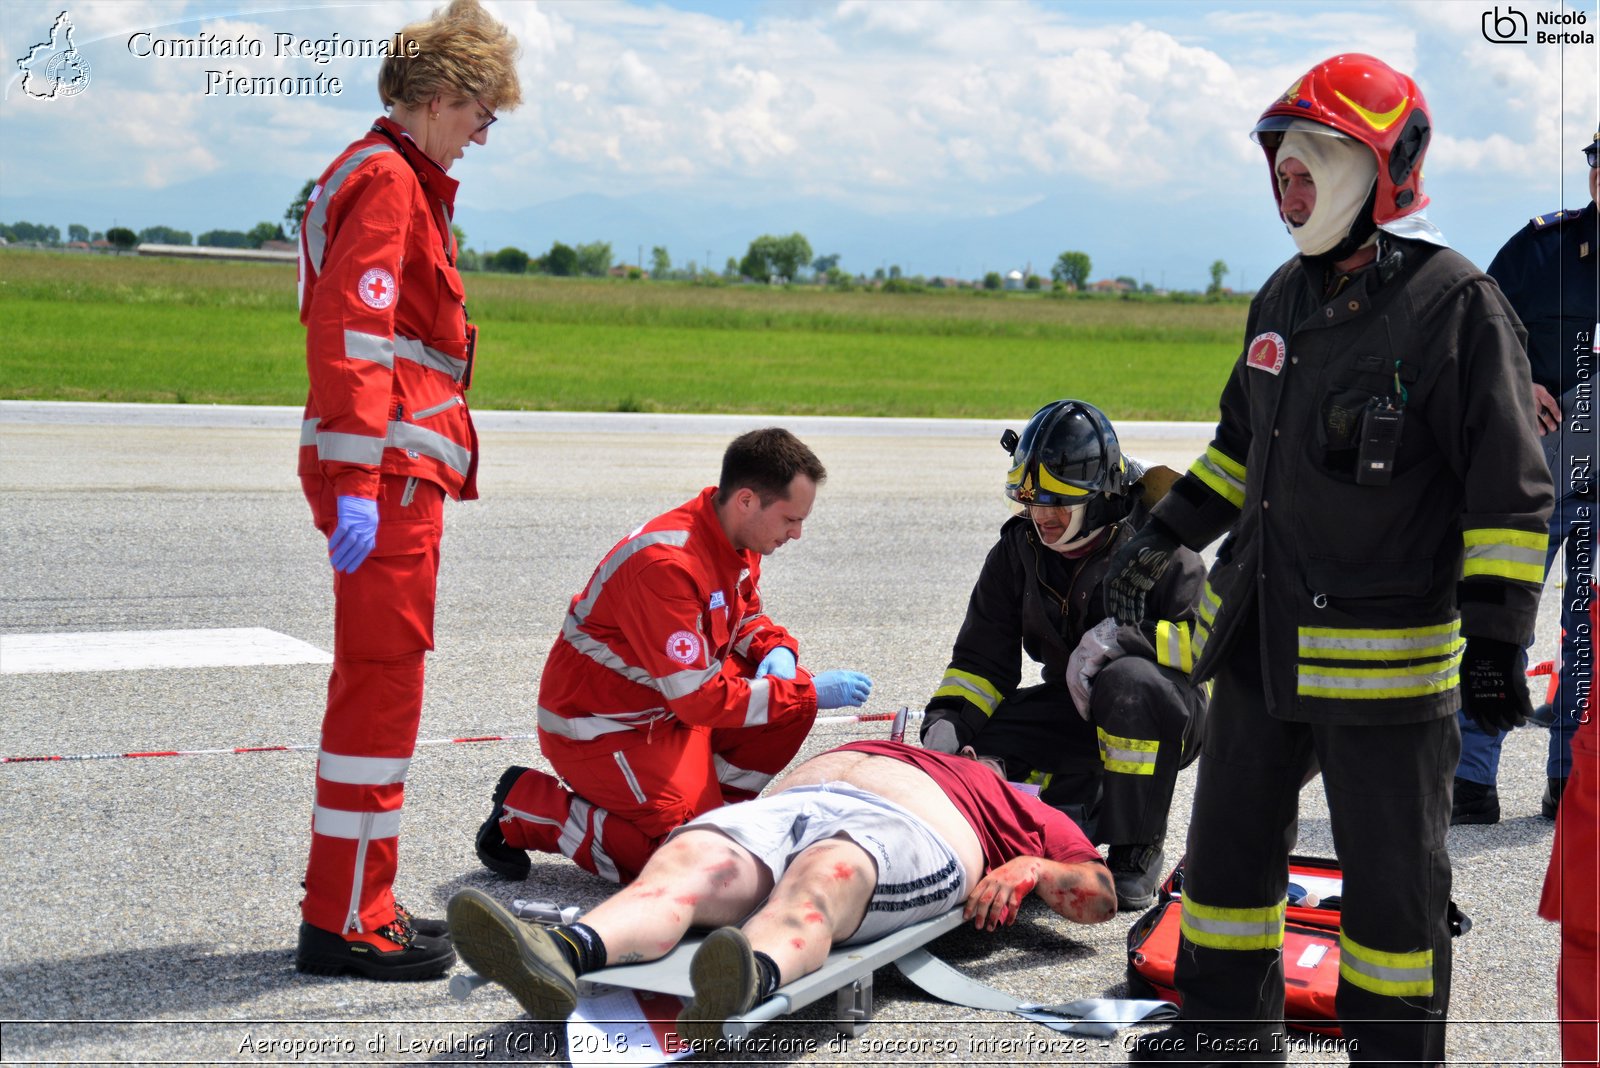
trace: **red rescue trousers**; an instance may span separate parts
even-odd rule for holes
[[[1571,739],[1571,772],[1558,809],[1555,837],[1539,910],[1541,917],[1561,923],[1561,953],[1557,978],[1558,1014],[1561,1021],[1563,1060],[1567,1066],[1600,1064],[1600,997],[1600,911],[1600,738],[1592,697],[1585,708],[1585,718]],[[1600,628],[1600,596],[1591,601],[1592,628]]]
[[[626,746],[575,741],[540,730],[541,749],[562,778],[578,792],[569,791],[554,777],[540,771],[525,772],[507,795],[501,827],[509,846],[563,854],[587,870],[613,882],[631,883],[669,832],[696,816],[726,804],[753,799],[799,750],[815,719],[815,711],[755,727],[715,728],[691,726],[676,720],[661,721],[631,736]]]
[[[444,491],[432,482],[385,474],[378,495],[379,520],[374,550],[353,574],[334,573],[334,659],[321,735],[311,842],[302,907],[303,920],[318,928],[346,934],[369,933],[395,920],[393,885],[397,865],[399,827],[406,776],[418,733],[423,697],[425,651],[432,649],[435,594],[440,552]],[[333,484],[314,476],[301,480],[318,529],[329,536],[338,522]]]

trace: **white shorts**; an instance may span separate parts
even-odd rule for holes
[[[706,812],[673,832],[673,836],[687,829],[713,829],[725,834],[767,867],[776,883],[796,856],[806,848],[829,838],[844,837],[867,851],[877,865],[877,883],[860,927],[836,944],[866,943],[961,905],[969,894],[967,872],[948,844],[911,811],[841,781],[797,788]]]

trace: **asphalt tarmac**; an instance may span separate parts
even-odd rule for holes
[[[530,1027],[509,995],[491,986],[458,1004],[440,982],[397,984],[300,976],[292,963],[313,786],[314,751],[0,764],[0,1059],[7,1063],[481,1063],[564,1060],[559,1036]],[[802,537],[767,560],[762,589],[771,614],[800,637],[806,666],[858,668],[875,679],[869,713],[921,707],[939,681],[976,572],[1005,512],[999,422],[517,413],[482,413],[482,501],[448,506],[434,654],[430,656],[422,739],[531,733],[538,676],[568,599],[624,533],[715,481],[721,449],[740,430],[779,421],[811,443],[831,473]],[[0,403],[0,634],[262,627],[331,650],[329,565],[295,477],[296,410]],[[1534,915],[1553,830],[1538,814],[1547,734],[1527,728],[1509,738],[1500,777],[1501,823],[1451,830],[1455,899],[1475,924],[1456,944],[1450,1038],[1452,1064],[1559,1063],[1554,993],[1558,930]],[[268,666],[0,674],[0,756],[121,753],[316,743],[328,670],[322,663]],[[829,998],[764,1031],[762,1044],[721,1060],[812,1063],[1120,1063],[1132,1029],[1110,1041],[1070,1039],[1016,1018],[938,1004],[887,968],[877,974],[875,1021],[858,1040],[836,1041]],[[470,843],[500,772],[510,763],[545,767],[532,740],[420,747],[408,780],[398,895],[418,915],[437,915],[458,888],[592,906],[609,887],[561,858],[537,855],[526,885],[498,882],[478,865]],[[936,954],[980,980],[1039,1003],[1127,994],[1125,937],[1133,916],[1079,929],[1034,903],[1003,933],[957,931],[932,944]],[[1126,451],[1182,470],[1202,450],[1211,428],[1196,424],[1125,424]],[[1299,852],[1332,856],[1326,808],[1316,782],[1303,792]],[[817,728],[801,756],[886,731],[877,723]],[[1172,815],[1168,864],[1183,841],[1195,775],[1182,773]],[[1534,658],[1552,656],[1557,630],[1554,586],[1545,597]],[[1295,1052],[1296,1063],[1344,1063],[1342,1051]]]

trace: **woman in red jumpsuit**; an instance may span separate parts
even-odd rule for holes
[[[379,75],[379,94],[389,112],[337,157],[312,189],[301,228],[300,311],[306,330],[310,388],[300,440],[299,473],[317,527],[326,536],[335,589],[334,660],[321,736],[311,840],[296,960],[299,971],[390,979],[441,977],[455,960],[443,923],[414,920],[392,895],[405,780],[421,717],[425,651],[431,648],[444,498],[476,498],[477,443],[465,399],[475,353],[450,224],[457,182],[447,173],[469,143],[484,145],[497,111],[520,103],[515,38],[474,0],[455,1],[394,35]]]

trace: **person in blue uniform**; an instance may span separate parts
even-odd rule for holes
[[[1589,205],[1581,210],[1563,210],[1536,217],[1508,240],[1488,268],[1526,327],[1536,419],[1558,499],[1550,520],[1546,573],[1559,546],[1565,545],[1566,582],[1561,591],[1561,663],[1555,695],[1547,714],[1550,727],[1546,789],[1540,804],[1543,818],[1554,820],[1571,765],[1571,740],[1592,682],[1594,665],[1586,636],[1596,513],[1595,472],[1596,329],[1600,314],[1600,215],[1595,208],[1600,171],[1595,168],[1600,131],[1583,150],[1588,162]],[[1498,822],[1500,811],[1496,782],[1504,731],[1489,731],[1461,714],[1462,752],[1454,784],[1452,824],[1490,824]]]

